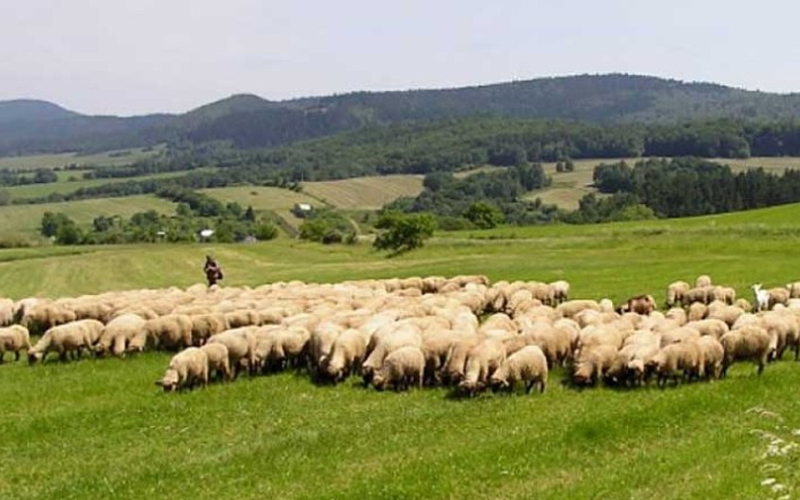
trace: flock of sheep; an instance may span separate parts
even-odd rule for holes
[[[731,363],[748,360],[757,364],[759,375],[769,361],[781,359],[786,349],[800,353],[800,283],[767,291],[754,284],[755,309],[732,288],[713,285],[707,276],[698,277],[694,287],[680,280],[666,287],[667,312],[660,312],[652,295],[634,297],[617,307],[609,300],[570,300],[568,282],[490,282],[484,275],[351,281],[338,284],[275,283],[254,288],[210,288],[198,284],[187,289],[139,290],[60,299],[0,300],[0,362],[12,351],[17,361],[24,350],[30,363],[43,362],[52,351],[63,361],[89,353],[98,356],[124,356],[153,349],[176,351],[158,384],[168,391],[205,384],[211,379],[232,380],[243,372],[251,376],[289,369],[306,370],[316,382],[338,383],[355,373],[377,389],[447,385],[470,397],[488,388],[513,390],[516,385],[545,392],[550,368],[566,365],[576,385],[606,384],[636,386],[655,380],[657,384],[724,377]],[[30,335],[42,335],[33,346]]]

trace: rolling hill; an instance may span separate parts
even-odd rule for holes
[[[235,95],[200,107],[182,115],[159,114],[133,117],[89,116],[72,112],[43,101],[0,101],[0,155],[36,152],[95,151],[155,144],[172,139],[181,139],[194,141],[227,140],[242,148],[270,147],[373,125],[480,115],[491,115],[521,118],[546,118],[611,123],[670,123],[688,120],[727,118],[750,120],[788,120],[800,118],[800,95],[757,92],[707,83],[690,83],[647,76],[610,74],[543,78],[453,89],[365,92],[277,101],[269,101],[250,94]]]

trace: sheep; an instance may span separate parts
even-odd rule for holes
[[[10,299],[4,298],[0,298],[0,327],[9,325],[14,322],[14,302]]]
[[[570,289],[570,284],[566,281],[562,280],[558,280],[549,284],[553,292],[554,304],[560,304],[568,300],[568,297]]]
[[[706,275],[701,275],[697,277],[695,285],[698,288],[705,287],[709,287],[713,284],[712,283],[710,276]]]
[[[632,297],[627,300],[625,305],[621,306],[618,310],[619,313],[626,312],[634,312],[641,315],[648,315],[657,309],[655,299],[650,295],[640,295],[638,296]]]
[[[746,312],[744,310],[732,305],[717,305],[711,304],[707,310],[707,319],[715,319],[724,321],[729,327],[733,326],[738,318]]]
[[[419,347],[409,346],[405,346],[397,349],[389,353],[383,361],[381,368],[376,372],[372,380],[373,387],[381,391],[390,385],[397,391],[407,389],[412,386],[416,386],[422,388],[425,364],[424,356]]]
[[[459,384],[459,389],[466,392],[471,398],[478,392],[484,389],[487,381],[494,371],[501,366],[506,359],[505,349],[501,341],[490,338],[486,338],[470,349],[467,355],[465,365],[464,378]]]
[[[367,339],[364,333],[357,329],[348,329],[337,336],[332,345],[329,356],[323,368],[325,374],[333,381],[340,381],[346,378],[353,370],[358,367],[364,358],[366,350]]]
[[[20,357],[20,352],[23,348],[28,351],[31,349],[30,338],[28,329],[20,325],[13,325],[6,328],[0,328],[0,364],[4,363],[4,354],[7,352],[13,352],[15,356],[15,361],[19,361]]]
[[[409,323],[390,324],[383,328],[374,334],[370,340],[371,345],[374,340],[374,348],[370,351],[369,346],[367,350],[366,358],[362,364],[362,377],[366,385],[370,382],[375,372],[380,369],[386,356],[393,351],[399,348],[410,346],[421,348],[422,344],[422,338],[420,329],[416,325]]]
[[[102,356],[109,352],[114,355],[119,356],[123,356],[127,350],[129,342],[138,336],[144,331],[144,327],[146,323],[145,319],[135,314],[124,314],[113,319],[106,325],[95,347],[95,355]]]
[[[427,331],[423,339],[422,350],[426,360],[425,375],[425,383],[432,385],[439,385],[442,381],[442,371],[455,344],[466,339],[472,338],[474,334],[457,332],[450,329],[439,329],[428,333]]]
[[[193,338],[192,334],[193,322],[190,316],[182,314],[171,314],[154,319],[148,320],[145,324],[143,329],[147,336],[152,339],[156,348],[175,350],[188,347],[193,346]]]
[[[672,378],[676,386],[681,372],[685,379],[700,378],[705,376],[704,367],[705,369],[704,353],[703,349],[697,341],[693,340],[690,341],[670,344],[662,348],[650,361],[651,365],[655,367],[655,371],[657,375],[657,382],[660,387],[664,387],[668,379]]]
[[[716,379],[720,377],[724,358],[724,348],[718,339],[711,336],[702,336],[697,342],[703,352],[704,366],[704,371],[707,378],[712,378]]]
[[[789,298],[800,298],[800,282],[794,282],[786,285],[786,289],[788,290],[789,294]]]
[[[699,339],[701,335],[700,331],[691,326],[692,322],[686,324],[686,326],[665,331],[661,336],[661,342],[660,344],[662,348],[670,344],[681,343],[692,341]]]
[[[574,347],[573,339],[568,332],[557,329],[549,325],[542,325],[527,332],[531,338],[531,344],[539,346],[545,354],[547,359],[549,368],[558,364],[563,365],[570,357]]]
[[[562,317],[573,318],[582,311],[589,309],[600,312],[601,310],[600,306],[597,301],[591,300],[569,300],[559,304],[556,308],[556,312]]]
[[[751,303],[744,298],[740,298],[735,301],[733,305],[744,312],[748,312],[752,310],[753,307]]]
[[[467,356],[472,348],[479,343],[478,337],[468,337],[457,341],[451,346],[439,375],[439,379],[445,384],[454,385],[459,383],[463,380],[465,369]]]
[[[645,369],[652,357],[660,351],[657,341],[657,337],[647,331],[646,333],[653,338],[646,341],[641,340],[627,344],[617,352],[615,359],[605,374],[607,379],[612,382],[629,382],[639,385],[646,379],[648,373]],[[629,337],[626,342],[632,338],[633,337]]]
[[[730,366],[734,361],[749,360],[755,361],[758,365],[758,375],[761,375],[770,355],[776,351],[776,342],[763,327],[750,324],[730,331],[720,339],[725,354],[720,376],[725,377]]]
[[[306,328],[301,326],[294,326],[287,328],[276,329],[270,351],[267,357],[267,363],[271,368],[281,370],[288,366],[291,366],[299,369],[301,365],[307,364],[308,342],[309,344],[310,334]],[[251,370],[255,370],[255,360],[251,365]]]
[[[688,312],[688,321],[696,321],[704,319],[708,313],[708,307],[704,303],[700,302],[694,302],[690,304]]]
[[[258,312],[251,310],[238,310],[230,312],[224,314],[226,320],[228,324],[228,328],[236,328],[248,326],[260,325],[262,321]]]
[[[54,351],[58,353],[60,361],[66,361],[70,354],[79,358],[83,349],[91,349],[93,333],[90,327],[82,321],[79,321],[55,326],[47,330],[37,343],[28,350],[28,360],[30,364],[34,364],[38,362],[44,362],[49,351]]]
[[[728,305],[732,305],[736,299],[736,293],[735,289],[731,287],[719,286],[715,286],[712,291],[712,295],[714,300],[718,300],[723,302]]]
[[[698,287],[692,288],[685,293],[684,298],[684,305],[697,303],[708,304],[713,300],[713,292],[714,288],[710,286],[700,286]]]
[[[213,335],[224,331],[230,328],[225,315],[221,313],[207,313],[209,314],[195,315],[191,316],[192,324],[192,344],[195,346],[201,346]]]
[[[326,364],[336,338],[346,329],[342,325],[328,321],[322,321],[315,326],[311,332],[309,348],[309,365],[314,377],[318,376],[322,367]],[[371,323],[368,320],[367,324]],[[365,326],[362,328],[369,328]]]
[[[240,327],[242,328],[226,330],[213,335],[209,338],[207,343],[220,343],[226,346],[229,352],[229,358],[230,366],[233,378],[237,377],[241,368],[245,367],[249,370],[255,370],[255,343],[256,339],[253,331],[259,327]]]
[[[691,287],[686,281],[676,281],[668,285],[666,295],[666,304],[668,308],[678,305],[685,305],[685,296]]]
[[[548,376],[547,361],[541,349],[537,346],[530,345],[525,347],[508,357],[492,375],[489,379],[489,385],[496,390],[502,388],[513,390],[515,384],[521,382],[525,384],[526,393],[530,393],[535,384],[539,384],[541,393],[545,393]]]
[[[774,308],[776,304],[781,304],[786,306],[790,297],[790,293],[787,289],[780,287],[768,289],[769,299],[769,308]]]
[[[686,311],[682,308],[678,307],[674,307],[665,312],[665,318],[675,321],[678,326],[682,326],[688,322],[688,315]]]
[[[208,363],[208,376],[214,373],[224,381],[229,381],[232,377],[230,365],[229,353],[227,347],[221,343],[209,343],[198,348],[206,354]]]
[[[615,345],[601,344],[592,347],[588,349],[582,349],[581,353],[576,361],[573,373],[573,381],[579,385],[594,385],[599,379],[604,377],[613,364],[617,355],[618,349]]]
[[[775,359],[781,359],[786,349],[790,347],[794,349],[795,353],[795,361],[800,353],[800,326],[798,323],[798,318],[793,314],[785,312],[772,311],[763,314],[761,317],[761,326],[765,328],[770,335],[777,338],[777,346],[775,354]]]
[[[54,326],[60,325],[75,321],[77,318],[74,312],[63,307],[63,306],[49,302],[40,301],[28,306],[23,306],[20,310],[18,323],[27,328],[31,334],[36,334],[41,333]]]
[[[207,353],[199,348],[195,347],[190,347],[173,356],[165,373],[161,379],[155,383],[162,387],[164,391],[170,392],[183,388],[190,388],[197,384],[206,387],[208,382],[209,364]]]
[[[694,328],[699,331],[701,335],[710,335],[718,340],[723,335],[729,331],[729,327],[724,321],[717,319],[705,319],[690,322],[685,325],[692,328]]]

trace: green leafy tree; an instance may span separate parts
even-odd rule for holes
[[[464,213],[464,217],[473,223],[477,227],[483,229],[493,228],[503,222],[503,214],[497,207],[489,203],[482,201],[474,202]]]
[[[389,250],[397,254],[415,249],[423,246],[425,240],[432,236],[435,228],[435,219],[431,214],[427,213],[408,215],[397,212],[387,211],[379,218],[376,228],[384,230],[377,237],[373,244],[374,248],[381,250]]]

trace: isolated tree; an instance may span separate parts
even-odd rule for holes
[[[435,228],[435,219],[431,214],[427,213],[408,215],[392,211],[386,211],[378,220],[376,227],[384,230],[377,237],[373,245],[377,250],[389,250],[396,254],[412,250],[423,246],[425,240],[432,236]]]
[[[484,201],[478,201],[469,206],[463,216],[479,228],[484,229],[494,228],[503,221],[503,213],[494,205]]]

